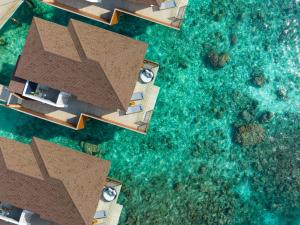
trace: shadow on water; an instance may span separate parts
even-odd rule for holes
[[[141,19],[132,16],[126,15],[121,16],[120,21],[117,25],[113,26],[106,25],[100,22],[87,18],[80,16],[76,14],[67,12],[57,8],[52,7],[40,2],[34,1],[37,6],[43,6],[41,7],[31,8],[25,4],[19,9],[15,16],[15,18],[20,20],[23,24],[24,23],[30,24],[33,16],[39,17],[62,25],[67,26],[70,19],[74,19],[112,31],[131,37],[137,36],[145,33],[148,27],[154,25],[154,23]]]
[[[4,33],[5,31],[9,30],[13,30],[18,28],[24,25],[30,25],[32,20],[32,18],[34,15],[33,11],[32,10],[28,5],[23,3],[12,16],[7,22],[4,26],[0,31],[0,35]]]
[[[11,64],[5,63],[2,64],[2,69],[0,71],[0,84],[7,85],[8,85],[11,78],[14,72],[15,68],[15,66]]]
[[[119,23],[113,26],[110,26],[97,21],[93,20],[74,14],[63,11],[59,9],[54,9],[53,11],[53,15],[50,20],[62,25],[67,26],[70,19],[73,19],[88,23],[89,24],[108,30],[127,36],[132,37],[138,36],[143,34],[146,32],[147,28],[154,25],[153,23],[148,21],[131,16],[127,15],[122,15]]]
[[[10,20],[9,20],[0,32],[0,35],[7,30],[15,29],[23,25],[30,25],[33,17],[37,17],[63,25],[67,26],[70,19],[74,19],[109,30],[115,32],[131,37],[134,37],[145,33],[148,27],[153,26],[154,23],[141,19],[137,18],[133,16],[125,15],[121,16],[120,22],[117,25],[113,26],[106,25],[100,22],[71,13],[62,10],[45,4],[38,1],[34,0],[36,7],[32,8],[27,4],[23,3],[22,5],[16,12],[12,17],[17,20],[21,24],[17,24]]]
[[[49,140],[55,138],[69,138],[79,144],[82,141],[94,144],[100,144],[103,142],[113,139],[115,132],[121,129],[115,126],[107,124],[93,120],[87,122],[86,127],[82,130],[78,131],[58,125],[39,119],[19,113],[18,117],[15,127],[10,132],[22,138],[30,139],[34,136],[45,140]]]
[[[123,15],[120,20],[119,24],[116,25],[111,28],[111,30],[118,33],[126,36],[133,37],[144,34],[149,27],[154,26],[154,23],[138,18],[128,15]]]

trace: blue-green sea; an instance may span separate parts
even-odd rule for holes
[[[81,151],[83,142],[99,145],[101,152],[96,155],[112,161],[110,176],[123,181],[123,191],[118,201],[125,206],[119,224],[138,225],[219,225],[225,224],[292,225],[300,225],[300,0],[190,0],[183,26],[179,31],[129,16],[123,16],[120,23],[113,28],[51,7],[34,0],[36,8],[32,9],[26,3],[12,16],[23,24],[17,24],[9,21],[0,32],[0,37],[6,41],[6,45],[0,46],[0,83],[8,84],[14,70],[18,56],[22,51],[33,15],[65,25],[73,18],[149,43],[147,58],[161,64],[156,83],[161,89],[149,131],[146,136],[113,126],[92,120],[88,122],[86,129],[79,131],[75,131],[18,113],[5,108],[0,107],[0,135],[27,143],[35,136]],[[213,68],[211,54],[215,56],[226,55],[227,63],[221,68]]]

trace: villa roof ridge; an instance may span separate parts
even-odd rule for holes
[[[103,72],[103,76],[106,80],[108,84],[112,89],[119,103],[119,107],[120,106],[123,108],[121,109],[127,111],[127,106],[124,106],[124,105],[120,99],[117,92],[116,91],[108,76],[106,74],[102,66],[101,67],[101,63],[93,59],[88,58],[86,55],[79,38],[77,34],[76,30],[74,27],[74,23],[77,20],[71,19],[70,20],[67,27],[67,28],[70,33],[70,35],[74,42],[76,48],[78,52],[80,57],[82,57],[82,60],[88,60],[97,63]]]
[[[124,35],[113,32],[112,31],[100,28],[94,25],[90,25],[74,19],[70,19],[70,21],[85,53],[88,59],[98,62],[104,72],[104,75],[110,83],[113,91],[118,100],[121,104],[122,108],[126,111],[129,104],[135,86],[138,79],[138,73],[144,61],[148,46],[146,42],[134,39]],[[127,80],[127,85],[123,85],[123,78]],[[121,66],[124,64],[125,62],[125,66]]]
[[[67,27],[66,28],[68,31],[74,43],[74,45],[79,55],[82,60],[88,60],[88,59],[85,53],[78,36],[76,33],[76,30],[74,28],[74,24],[71,22],[73,21],[71,18],[70,20]]]
[[[32,151],[37,163],[43,177],[46,179],[50,178],[49,174],[46,167],[45,163],[39,152],[41,150],[39,150],[36,142],[36,138],[34,136],[30,145],[30,146],[32,150]]]
[[[128,104],[126,107],[120,99],[118,94],[115,89],[113,84],[111,82],[109,78],[104,71],[104,78],[107,80],[109,86],[110,86],[114,93],[115,97],[116,97],[118,102],[119,102],[119,106],[121,110],[127,111]],[[97,62],[97,63],[102,70],[105,71],[104,70],[99,62]]]
[[[104,185],[110,167],[110,163],[109,161],[97,158],[81,153],[69,149],[50,142],[47,142],[39,138],[33,137],[33,141],[47,171],[50,180],[55,180],[61,183],[72,202],[82,218],[88,225],[91,221],[90,220],[95,212],[98,201],[98,195],[95,193],[99,192]],[[98,176],[98,181],[93,179]],[[74,159],[78,160],[75,164]],[[65,151],[61,151],[60,147]],[[90,189],[94,189],[91,193]],[[88,202],[88,205],[85,203]]]

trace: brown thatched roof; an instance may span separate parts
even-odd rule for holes
[[[97,207],[101,191],[106,181],[110,165],[108,161],[95,158],[57,145],[34,137],[32,144],[28,145],[4,138],[0,138],[0,201],[7,202],[19,208],[26,209],[38,214],[45,219],[63,225],[90,225]]]
[[[67,28],[63,26],[40,19],[34,17],[24,49],[16,70],[15,77],[46,85],[52,88],[70,93],[74,95],[80,100],[95,105],[104,109],[115,110],[120,109],[127,110],[132,95],[137,81],[139,72],[142,65],[147,48],[147,44],[79,21],[71,20]]]

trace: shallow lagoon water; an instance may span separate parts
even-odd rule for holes
[[[0,36],[7,41],[7,45],[0,47],[0,83],[8,84],[18,56],[22,51],[32,16],[36,16],[65,25],[71,17],[150,43],[146,58],[160,63],[161,67],[156,82],[161,90],[148,135],[144,136],[139,134],[99,122],[90,121],[85,130],[77,132],[0,107],[0,135],[27,143],[35,136],[81,151],[80,141],[101,145],[101,156],[112,161],[111,176],[120,180],[125,184],[119,202],[125,206],[119,224],[157,224],[161,225],[192,224],[254,224],[279,225],[283,224],[300,225],[300,219],[300,85],[300,1],[271,0],[265,1],[211,1],[190,0],[185,22],[180,32],[129,16],[122,17],[121,23],[112,28],[53,8],[34,1],[38,7],[32,10],[25,3],[13,16],[24,24],[17,26],[10,22],[0,31]],[[250,123],[260,124],[266,131],[266,137],[263,143],[252,146],[242,146],[236,143],[234,137],[235,127]],[[215,70],[207,63],[206,56],[212,50],[229,53],[231,60],[224,68]],[[268,82],[262,87],[256,87],[251,82],[251,74],[258,69],[264,72]],[[274,112],[274,117],[269,123],[259,123],[260,115],[265,111]],[[246,110],[253,116],[247,121],[241,117],[241,112]],[[287,91],[287,98],[278,98],[278,91],[283,88]],[[236,44],[231,43],[232,36],[236,36]]]

